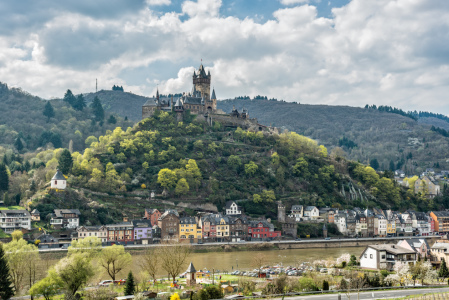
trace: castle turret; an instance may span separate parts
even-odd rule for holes
[[[281,223],[285,223],[286,221],[286,217],[285,206],[281,203],[283,202],[278,202],[278,222]]]

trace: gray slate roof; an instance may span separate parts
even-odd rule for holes
[[[191,261],[186,271],[188,273],[195,273],[196,271],[195,267],[194,267],[192,262]]]
[[[58,169],[57,170],[57,171],[53,177],[52,180],[66,180],[66,178],[64,177],[62,172]]]
[[[54,215],[58,218],[63,218],[63,214],[76,214],[78,217],[81,214],[79,210],[77,209],[55,209],[54,211]]]

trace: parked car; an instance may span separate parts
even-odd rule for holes
[[[328,269],[326,268],[321,268],[320,271],[320,273],[328,273]]]
[[[331,240],[331,238],[330,237],[326,237],[325,240]]]
[[[111,280],[104,280],[102,281],[97,285],[102,286],[107,286],[112,285],[115,283]]]

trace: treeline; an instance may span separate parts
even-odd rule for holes
[[[365,107],[365,109],[376,109],[379,111],[387,112],[392,113],[398,114],[403,116],[408,117],[416,121],[418,118],[416,111],[415,112],[411,112],[411,111],[406,112],[401,109],[395,107],[387,106],[378,106],[374,105],[374,104],[370,106],[367,104]]]
[[[113,91],[119,91],[124,92],[124,90],[123,86],[114,85],[112,88]]]
[[[278,101],[278,99],[274,98],[269,98],[266,96],[259,95],[255,96],[251,99],[251,97],[244,95],[246,96],[238,96],[233,99],[242,100],[263,100],[274,101]]]
[[[358,145],[353,141],[345,137],[341,138],[340,137],[338,144],[341,147],[346,147],[350,149],[352,148],[356,148]]]
[[[444,121],[449,122],[449,117],[445,116],[445,115],[429,112],[420,111],[418,114],[417,112],[417,114],[419,118],[424,117],[431,117],[440,119]],[[417,111],[413,112],[416,113],[416,112]]]
[[[431,129],[431,130],[440,134],[445,137],[449,137],[449,131],[446,130],[439,127],[432,126]]]

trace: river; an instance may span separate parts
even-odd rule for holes
[[[201,253],[191,253],[185,264],[186,270],[189,263],[192,262],[197,270],[204,269],[210,270],[214,269],[231,271],[234,270],[246,270],[253,269],[252,262],[254,257],[258,255],[263,255],[266,259],[266,265],[272,265],[294,266],[301,262],[311,262],[315,260],[330,259],[334,260],[344,253],[352,254],[359,256],[365,247],[344,247],[340,248],[325,248],[276,250],[254,251],[215,252]],[[132,264],[120,272],[116,278],[126,278],[127,273],[131,270],[135,274],[141,273],[140,263],[142,256],[141,251],[132,251]],[[42,261],[45,265],[44,269],[56,263],[58,259],[66,255],[61,253],[58,258],[53,254],[41,254]],[[101,267],[97,267],[97,274],[93,280],[95,282],[108,278],[107,274]],[[161,269],[158,276],[166,276],[165,272]],[[40,272],[39,277],[45,275]]]

